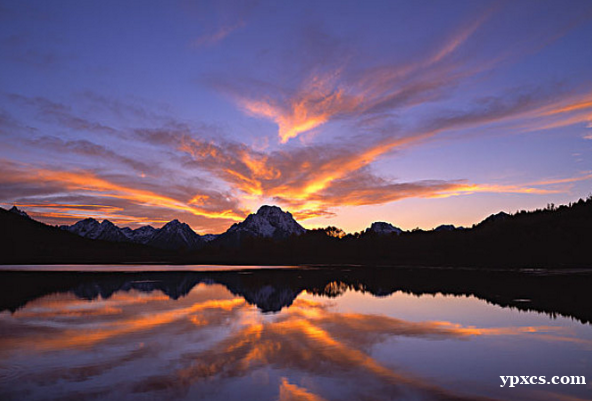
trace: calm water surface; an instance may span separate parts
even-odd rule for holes
[[[66,273],[0,273],[0,279],[16,288],[2,300],[0,319],[0,400],[110,400],[117,399],[142,400],[165,399],[202,400],[439,400],[443,399],[582,400],[592,398],[592,327],[587,321],[587,305],[571,312],[567,303],[556,313],[548,308],[537,291],[555,278],[517,278],[516,293],[504,293],[493,285],[490,294],[473,294],[438,278],[439,272],[425,272],[415,276],[352,272],[349,268],[329,273],[312,270],[244,271],[184,273],[104,273],[95,275]],[[502,389],[500,375],[586,376],[588,385],[525,385]],[[423,288],[430,277],[442,283],[443,288]],[[478,276],[474,280],[496,282],[494,278]],[[575,281],[591,280],[587,274]]]

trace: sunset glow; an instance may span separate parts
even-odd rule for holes
[[[0,6],[0,136],[0,206],[7,208],[15,204],[43,223],[69,224],[89,216],[132,227],[149,224],[159,227],[176,217],[200,233],[220,233],[264,204],[275,204],[292,213],[306,228],[337,226],[348,232],[361,231],[375,221],[388,221],[403,229],[432,228],[440,224],[471,225],[493,213],[531,209],[574,201],[592,192],[592,59],[589,46],[592,35],[592,5],[587,2],[482,2],[452,3],[376,2],[370,7],[362,2],[259,2],[247,5],[211,2],[156,2],[147,7],[140,3],[65,2],[3,2]],[[285,381],[282,392],[298,393],[298,388]]]

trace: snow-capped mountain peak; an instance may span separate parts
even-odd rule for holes
[[[155,232],[147,242],[147,244],[164,249],[196,249],[203,245],[205,241],[197,234],[193,231],[189,225],[174,219],[166,224]]]
[[[152,237],[157,230],[153,227],[149,225],[146,225],[133,230],[129,227],[125,227],[121,229],[122,233],[128,237],[131,242],[146,244]]]
[[[100,226],[99,222],[93,218],[87,218],[79,221],[74,224],[75,225],[69,226],[62,226],[62,228],[79,235],[85,237],[89,237],[89,233],[91,233],[95,230]]]
[[[61,228],[87,238],[121,242],[133,242],[164,249],[177,250],[197,250],[209,242],[233,244],[239,244],[244,237],[262,237],[280,239],[284,239],[294,235],[300,235],[307,231],[292,216],[289,212],[284,212],[280,207],[264,205],[255,213],[248,216],[243,222],[234,224],[224,234],[216,235],[209,234],[202,237],[194,232],[189,225],[174,219],[158,229],[151,226],[144,226],[134,229],[127,227],[119,228],[108,220],[99,222],[91,217],[80,221],[71,226],[62,226]]]
[[[118,242],[130,242],[153,246],[159,248],[175,250],[178,249],[184,249],[191,250],[199,248],[204,242],[199,235],[194,232],[189,225],[181,222],[176,219],[164,225],[162,228],[158,229],[148,225],[133,229],[126,227],[122,228],[118,227],[108,220],[104,220],[100,223],[91,217],[77,222],[71,226],[62,226],[61,228],[87,238],[104,240]]]
[[[276,206],[271,206],[265,205],[260,207],[257,213],[249,215],[243,222],[234,224],[226,233],[235,233],[239,232],[258,237],[264,237],[285,238],[294,234],[299,235],[307,232],[292,216],[289,212],[285,212],[280,208]]]
[[[87,238],[118,242],[124,242],[128,241],[127,236],[118,227],[108,220],[104,220],[100,223],[96,220],[92,218],[87,218],[76,223],[71,227],[66,226],[61,228]]]

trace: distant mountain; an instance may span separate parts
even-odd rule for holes
[[[489,216],[485,219],[479,223],[478,222],[477,226],[481,226],[493,223],[504,221],[512,217],[511,215],[502,211],[496,214],[493,214]]]
[[[100,223],[96,220],[92,218],[88,218],[77,222],[71,226],[62,226],[61,228],[86,238],[117,242],[133,242],[123,233],[121,229],[108,220],[104,220]]]
[[[444,225],[432,230],[401,231],[389,223],[376,222],[362,234],[329,235],[327,230],[306,230],[293,219],[292,215],[274,206],[264,206],[219,236],[198,236],[188,225],[175,220],[158,229],[148,226],[137,229],[120,228],[108,221],[99,222],[93,219],[86,219],[61,230],[32,220],[15,208],[10,212],[0,208],[0,263],[89,263],[158,262],[196,264],[357,264],[490,267],[592,267],[592,196],[567,205],[510,214],[502,212],[490,216],[480,223],[465,229]],[[253,294],[254,298],[266,296]],[[331,227],[338,234],[341,230]]]
[[[157,229],[151,226],[143,226],[134,230],[128,227],[121,228],[106,220],[100,223],[91,217],[78,222],[71,226],[61,226],[62,229],[76,234],[86,238],[117,242],[129,242],[151,246],[157,248],[169,250],[195,250],[207,243],[186,224],[180,222],[176,219],[168,223],[161,228]]]
[[[19,209],[15,206],[11,206],[13,207],[8,210],[10,212],[30,219],[30,216],[25,212]]]
[[[399,235],[403,232],[400,228],[396,227],[389,223],[385,222],[373,222],[369,228],[365,230],[364,234],[388,235],[395,234]]]
[[[29,264],[42,263],[130,263],[166,261],[171,260],[171,255],[167,252],[137,244],[121,242],[115,242],[84,238],[74,233],[36,221],[22,214],[0,208],[0,264],[24,263]]]
[[[136,243],[147,244],[154,235],[157,229],[149,225],[143,226],[134,230],[128,227],[121,228],[121,230],[131,241]]]
[[[197,234],[185,223],[181,223],[176,219],[155,230],[153,234],[146,243],[148,245],[163,249],[174,250],[194,250],[198,249],[204,245],[205,241]]]
[[[234,224],[224,233],[213,242],[220,245],[238,246],[246,238],[271,238],[279,240],[286,239],[293,235],[301,235],[306,233],[306,229],[301,226],[292,216],[289,212],[284,212],[280,207],[264,205],[260,207],[257,213],[249,215],[243,222]]]
[[[455,226],[451,224],[444,224],[435,228],[433,231],[450,231],[461,230],[465,230],[465,228],[460,226],[458,227]]]

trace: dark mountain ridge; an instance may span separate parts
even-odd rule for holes
[[[128,227],[120,228],[108,220],[104,220],[100,223],[96,220],[92,218],[87,218],[76,223],[70,226],[64,225],[59,228],[86,238],[117,242],[127,242],[152,246],[153,247],[168,250],[197,250],[207,242],[193,231],[189,225],[180,222],[176,219],[166,224],[159,229],[149,226],[144,226],[133,230]]]
[[[29,263],[34,264],[77,263],[125,263],[159,261],[163,262],[170,259],[172,255],[166,252],[142,245],[127,243],[122,243],[86,238],[34,220],[26,216],[0,208],[0,264],[16,264]]]
[[[523,211],[514,214],[500,213],[491,216],[470,228],[402,231],[387,223],[381,221],[362,233],[346,234],[336,228],[306,230],[295,221],[291,215],[274,206],[264,206],[240,223],[234,224],[225,234],[201,237],[193,232],[188,225],[175,220],[160,228],[121,229],[108,222],[84,220],[75,224],[85,228],[84,233],[96,233],[98,239],[79,243],[76,235],[62,236],[70,233],[42,224],[20,214],[1,209],[0,217],[2,254],[0,258],[1,263],[62,263],[83,260],[87,263],[123,263],[133,259],[139,262],[194,264],[345,264],[498,267],[592,267],[592,198],[557,207],[550,205],[546,208],[529,212]],[[114,226],[122,236],[141,230],[145,231],[142,243],[114,242],[100,241],[108,233],[110,239]],[[120,254],[124,246],[135,246],[134,252],[122,258]],[[100,253],[94,246],[96,241],[97,247],[106,250]],[[29,232],[28,236],[17,233]]]
[[[230,247],[239,247],[246,239],[253,238],[270,238],[276,240],[284,240],[292,236],[296,236],[304,234],[307,230],[300,225],[292,216],[289,212],[284,212],[280,207],[264,205],[260,207],[256,213],[250,215],[242,222],[233,224],[226,232],[222,234],[211,243],[215,246]]]

